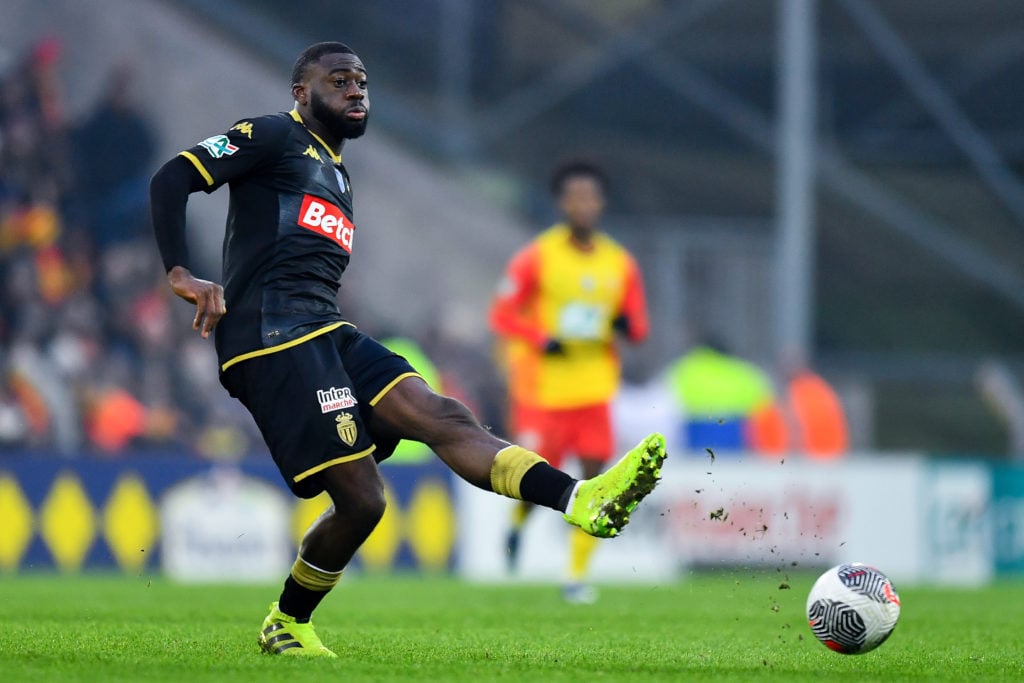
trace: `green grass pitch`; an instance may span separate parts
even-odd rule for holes
[[[337,660],[305,660],[261,655],[254,641],[258,627],[277,591],[274,586],[180,586],[159,578],[138,577],[29,575],[0,577],[0,678],[6,682],[87,681],[262,682],[427,680],[432,681],[621,681],[752,680],[765,681],[1024,680],[1024,583],[1002,583],[983,590],[911,589],[902,590],[903,614],[893,637],[877,651],[861,656],[837,656],[813,639],[803,617],[804,600],[814,576],[726,571],[692,577],[671,585],[602,588],[601,600],[594,606],[565,606],[554,586],[471,585],[448,579],[347,577],[321,607],[315,620],[324,642],[342,656]],[[779,588],[787,577],[790,589]]]

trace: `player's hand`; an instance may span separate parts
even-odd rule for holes
[[[192,328],[199,331],[203,339],[207,338],[226,311],[223,291],[223,287],[219,284],[194,277],[187,269],[181,266],[176,266],[166,273],[171,287],[176,295],[196,305],[197,309]]]
[[[545,355],[565,355],[565,348],[561,341],[553,338],[548,340],[547,340],[543,348]]]
[[[613,330],[622,334],[628,335],[630,330],[630,320],[626,314],[621,314],[612,320],[611,326]]]

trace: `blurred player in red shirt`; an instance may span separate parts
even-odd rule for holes
[[[564,220],[547,229],[511,258],[489,316],[493,330],[500,338],[510,392],[512,431],[521,444],[544,455],[555,468],[572,454],[580,460],[584,478],[598,475],[615,450],[609,403],[619,388],[621,368],[615,341],[620,337],[638,343],[648,335],[649,325],[641,274],[635,261],[626,249],[596,227],[605,207],[606,173],[597,165],[584,161],[574,161],[562,165],[553,173],[551,188]],[[582,582],[595,544],[582,533],[571,537],[569,579],[564,595],[570,602],[592,602],[597,594]],[[508,543],[510,567],[516,563],[520,533],[531,507],[528,503],[517,506]]]

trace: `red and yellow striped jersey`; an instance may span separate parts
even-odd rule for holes
[[[608,402],[618,389],[621,371],[612,321],[624,314],[629,324],[625,332],[631,341],[640,341],[647,336],[649,325],[641,276],[636,262],[626,249],[605,234],[596,234],[587,249],[573,241],[569,227],[559,223],[541,234],[512,258],[491,309],[491,326],[502,340],[512,399],[517,403],[544,408],[571,408]],[[544,354],[545,343],[556,338],[564,346],[563,354]]]

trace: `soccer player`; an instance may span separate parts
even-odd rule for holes
[[[197,306],[193,326],[205,339],[214,331],[222,385],[251,412],[286,483],[298,497],[312,497],[326,490],[333,504],[307,531],[278,601],[272,604],[258,637],[261,648],[271,654],[335,656],[319,639],[309,618],[383,514],[385,502],[377,462],[388,456],[401,438],[425,442],[454,472],[478,487],[563,512],[565,520],[597,536],[615,536],[627,522],[631,511],[655,486],[665,454],[663,437],[654,433],[626,455],[617,466],[600,477],[578,482],[531,451],[496,438],[459,402],[433,392],[406,361],[361,332],[339,312],[336,296],[340,279],[356,246],[351,181],[340,156],[344,142],[364,134],[370,112],[367,70],[357,55],[341,42],[313,44],[298,56],[291,75],[292,111],[238,120],[226,133],[209,137],[165,163],[151,181],[151,201],[156,237],[172,292]],[[223,252],[223,286],[192,274],[186,247],[186,204],[193,191],[213,192],[226,183],[231,190]]]
[[[587,161],[569,161],[555,170],[550,185],[564,220],[545,231],[512,257],[491,310],[491,327],[504,341],[514,436],[519,443],[544,455],[553,467],[560,467],[565,456],[575,455],[581,463],[584,479],[598,476],[615,448],[609,406],[620,382],[620,366],[616,346],[617,337],[638,343],[648,335],[648,318],[640,272],[632,255],[597,227],[604,208],[607,177],[602,168]],[[581,532],[571,535],[569,579],[563,594],[568,602],[587,603],[595,601],[597,593],[583,582],[596,543],[594,537]],[[510,568],[515,566],[522,528],[533,505],[524,499],[515,509],[507,546]]]

